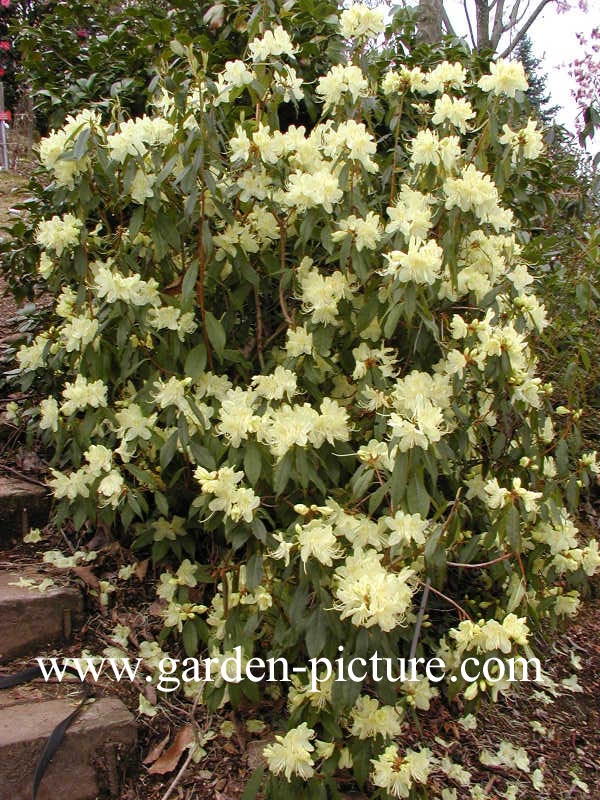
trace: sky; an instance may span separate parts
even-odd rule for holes
[[[537,57],[541,58],[547,71],[548,89],[551,95],[551,104],[560,106],[560,111],[557,116],[559,122],[574,132],[578,108],[571,94],[575,81],[570,77],[568,66],[578,55],[580,50],[576,37],[576,32],[587,31],[600,24],[600,0],[589,0],[589,10],[587,14],[577,9],[559,15],[554,8],[546,7],[530,29],[529,33]],[[467,34],[462,0],[445,0],[458,34]],[[597,151],[600,144],[599,135],[591,146],[592,152]],[[536,7],[533,1],[530,6]]]
[[[531,37],[536,55],[543,59],[548,73],[548,88],[552,95],[552,103],[562,107],[557,120],[573,131],[578,108],[571,95],[574,83],[568,72],[568,64],[579,55],[580,50],[575,34],[581,31],[585,32],[600,24],[600,2],[593,0],[589,4],[589,10],[586,14],[577,9],[564,14],[557,14],[555,10],[546,8],[531,28]]]

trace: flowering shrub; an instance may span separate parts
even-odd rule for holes
[[[104,523],[166,565],[158,588],[166,630],[163,646],[176,648],[180,635],[188,655],[208,654],[219,664],[240,646],[245,660],[265,655],[302,665],[315,658],[440,655],[451,673],[444,691],[472,706],[480,696],[509,691],[509,681],[485,679],[466,685],[458,667],[463,658],[483,654],[503,660],[530,651],[531,622],[562,619],[577,612],[579,585],[600,566],[597,541],[583,545],[567,507],[600,468],[593,452],[576,459],[578,410],[552,407],[552,387],[536,378],[535,337],[549,324],[521,252],[527,236],[502,198],[506,186],[526,180],[531,162],[543,153],[541,133],[533,122],[516,131],[519,97],[528,86],[521,66],[500,61],[483,75],[467,64],[443,62],[428,70],[380,60],[369,44],[385,32],[381,12],[355,5],[339,15],[347,62],[333,64],[312,86],[305,83],[292,32],[275,22],[249,43],[247,54],[213,75],[202,55],[186,48],[187,70],[156,87],[153,114],[103,125],[97,112],[82,111],[41,143],[40,156],[51,177],[46,215],[34,222],[40,275],[56,293],[53,323],[17,354],[22,384],[51,387],[31,416],[55,452],[51,480],[59,521],[71,517],[77,529]],[[335,771],[350,768],[360,786],[370,782],[382,796],[424,797],[429,776],[459,769],[423,748],[407,750],[394,742],[410,709],[426,709],[438,691],[426,682],[322,680],[318,692],[310,692],[311,675],[265,692],[287,694],[288,731],[266,748],[268,797],[335,797]],[[258,685],[246,679],[237,683],[187,684],[209,707],[261,700]],[[279,124],[278,107],[301,100],[323,110],[313,127]],[[162,649],[155,644],[145,650],[153,667]],[[426,614],[431,595],[438,610]]]

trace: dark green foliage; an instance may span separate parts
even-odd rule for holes
[[[527,35],[519,44],[515,51],[515,58],[523,64],[528,78],[529,86],[526,96],[534,113],[544,125],[553,124],[559,107],[550,105],[551,97],[548,88],[547,76],[543,72],[543,61],[535,55],[531,38]]]
[[[173,58],[170,43],[174,40],[209,54],[211,68],[217,70],[228,60],[239,58],[243,53],[249,37],[255,34],[259,20],[255,5],[251,0],[210,4],[177,0],[168,3],[161,0],[137,0],[124,4],[103,0],[74,3],[60,0],[30,21],[20,20],[14,27],[15,46],[19,49],[24,79],[33,90],[40,132],[61,126],[67,114],[94,105],[106,111],[115,97],[125,112],[133,117],[147,110],[149,101],[148,86],[157,66]],[[298,8],[280,12],[281,19],[292,19],[303,45],[300,60],[303,66],[316,73],[325,60],[337,60],[329,42],[337,5],[329,0],[307,0]],[[262,5],[264,13],[275,19],[277,15],[270,3]]]

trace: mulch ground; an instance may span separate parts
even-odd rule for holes
[[[562,800],[566,798],[600,798],[600,596],[589,597],[577,619],[563,631],[545,639],[539,635],[535,644],[545,669],[554,682],[554,689],[520,685],[512,695],[478,711],[476,730],[466,730],[456,723],[462,709],[449,707],[442,701],[434,701],[429,712],[418,712],[418,725],[410,721],[403,730],[402,745],[426,744],[439,756],[447,755],[472,773],[472,782],[483,786],[487,800],[503,800],[508,785],[517,784],[519,800]],[[201,731],[215,734],[205,745],[206,757],[188,766],[174,795],[182,800],[203,797],[218,800],[238,800],[251,773],[260,763],[260,749],[278,729],[282,709],[271,705],[259,711],[248,707],[235,710],[228,708],[210,715],[200,704],[193,717]],[[87,595],[87,621],[69,646],[48,655],[78,657],[84,649],[88,654],[100,654],[111,642],[111,631],[117,623],[130,626],[130,655],[135,659],[137,642],[155,638],[161,627],[154,603],[154,577],[150,570],[142,581],[133,577],[128,583],[117,582],[110,609],[102,609],[93,595],[96,577],[113,579],[120,565],[131,562],[131,556],[113,541],[98,548],[99,556],[91,569],[59,570],[46,565],[41,568],[58,582],[77,582]],[[156,703],[156,692],[144,682],[144,675],[133,685],[126,681],[118,683],[106,676],[94,687],[97,695],[118,695],[138,718],[139,736],[137,755],[128,766],[119,800],[161,800],[185,758],[176,759],[172,770],[164,774],[151,774],[143,763],[156,748],[165,752],[180,731],[190,723],[191,702],[174,693],[160,699],[160,712],[152,718],[138,713],[140,691]],[[479,760],[482,750],[497,751],[501,740],[526,749],[530,760],[530,774],[501,767],[484,767]],[[21,545],[0,559],[0,567],[40,564],[39,546]],[[48,528],[43,548],[66,550],[64,536]],[[264,731],[251,733],[246,726],[247,720],[258,717],[267,721]],[[531,774],[539,767],[545,780],[541,789],[533,789]],[[470,798],[468,789],[458,788],[457,800]],[[340,788],[353,789],[350,774]],[[12,663],[15,670],[26,666],[26,661]],[[227,737],[220,731],[223,723],[228,723]],[[560,683],[566,678],[575,690]],[[600,595],[600,585],[596,584],[593,591]],[[577,687],[571,682],[576,674]]]

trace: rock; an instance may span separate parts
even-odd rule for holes
[[[10,585],[17,583],[21,577],[31,579],[39,583],[45,577],[39,573],[31,572],[1,571],[0,576],[0,664],[20,655],[26,654],[35,655],[44,645],[64,641],[70,638],[73,627],[79,623],[83,608],[83,598],[78,590],[66,587],[52,586],[43,593],[36,589]]]
[[[9,547],[14,540],[20,539],[32,527],[43,527],[48,523],[50,508],[50,498],[47,488],[12,477],[2,476],[0,480],[0,549]]]
[[[119,699],[103,698],[87,705],[71,725],[53,758],[40,785],[38,800],[94,800],[101,793],[117,796],[119,789],[120,762],[130,754],[136,742],[136,726],[132,716]],[[49,736],[55,727],[73,711],[75,703],[63,699],[14,705],[0,711],[0,800],[30,800],[34,772],[40,755]]]

